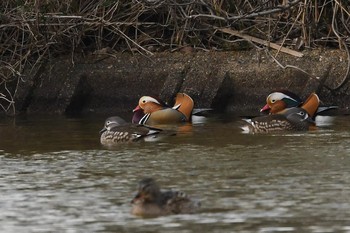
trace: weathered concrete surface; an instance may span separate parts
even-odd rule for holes
[[[313,91],[317,91],[324,104],[336,104],[346,111],[350,104],[350,92],[348,88],[350,84],[346,83],[341,89],[334,91],[329,90],[339,84],[345,75],[348,63],[346,53],[338,50],[322,50],[304,51],[304,57],[299,58],[279,53],[276,59],[284,66],[288,65],[295,67],[283,69],[264,52],[254,50],[241,52],[220,52],[158,53],[150,57],[146,57],[139,54],[113,53],[92,54],[87,57],[75,57],[73,65],[71,57],[62,57],[48,64],[25,84],[19,86],[19,94],[16,100],[17,110],[28,113],[76,114],[92,112],[106,114],[111,114],[123,111],[131,111],[137,104],[140,97],[144,95],[158,96],[170,104],[173,98],[177,92],[186,92],[194,99],[196,108],[212,108],[216,110],[234,112],[238,114],[257,114],[259,109],[264,105],[267,94],[276,89],[288,89],[305,98]],[[309,74],[304,74],[301,69]]]

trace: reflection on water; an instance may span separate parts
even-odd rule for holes
[[[157,142],[147,142],[119,146],[109,150],[99,144],[99,130],[103,127],[104,118],[92,118],[74,119],[47,117],[38,117],[25,119],[0,119],[0,163],[1,191],[0,232],[158,232],[336,232],[350,232],[350,125],[348,117],[340,117],[336,120],[335,125],[312,132],[265,135],[242,135],[238,129],[239,121],[216,118],[196,124],[189,129],[179,131],[177,136],[173,136]],[[202,209],[197,215],[178,215],[147,219],[138,218],[129,214],[131,197],[136,190],[137,181],[144,176],[154,176],[164,188],[179,189],[202,200]]]

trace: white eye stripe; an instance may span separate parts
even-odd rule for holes
[[[141,96],[140,102],[144,103],[149,102],[153,102],[159,104],[160,104],[159,101],[158,102],[155,98],[148,96],[143,96],[142,98]]]
[[[292,100],[296,102],[299,102],[293,98],[292,98],[289,96],[280,92],[273,92],[275,93],[271,93],[267,98],[268,101],[269,99],[271,103],[273,103],[277,101],[277,100],[281,100],[285,98]]]

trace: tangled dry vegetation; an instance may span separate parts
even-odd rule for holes
[[[112,0],[47,0],[43,1],[25,0],[2,0],[0,16],[0,107],[7,113],[15,113],[15,106],[14,102],[19,82],[26,82],[27,77],[35,75],[51,58],[62,54],[87,53],[105,48],[121,51],[137,52],[148,56],[157,51],[172,51],[185,47],[193,47],[203,50],[230,50],[245,49],[259,44],[265,46],[276,44],[281,47],[288,48],[291,55],[298,55],[297,51],[309,47],[326,46],[339,47],[345,50],[350,43],[348,38],[350,34],[350,2],[346,0],[210,0],[132,0],[128,1]]]

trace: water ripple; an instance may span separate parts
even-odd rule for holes
[[[13,146],[9,137],[3,142],[0,152],[0,190],[2,197],[0,201],[1,232],[199,232],[320,232],[349,231],[350,207],[350,138],[348,121],[344,121],[342,128],[297,134],[255,135],[244,135],[234,129],[235,124],[217,122],[196,124],[191,132],[158,142],[124,145],[111,149],[105,148],[98,144],[96,133],[101,125],[96,122],[84,128],[79,120],[66,122],[64,118],[55,130],[55,138],[45,133],[42,137],[38,134],[45,132],[45,124],[38,122],[44,128],[37,132],[32,132],[35,121],[22,125],[20,131],[22,136],[29,135],[20,146]],[[193,197],[201,200],[202,208],[199,213],[191,215],[177,215],[146,219],[134,217],[130,213],[130,201],[136,190],[137,181],[144,176],[154,176],[164,188],[181,190]],[[74,132],[74,139],[66,138],[67,132],[60,131],[62,125],[68,124]],[[56,138],[60,138],[59,142],[53,143]]]

